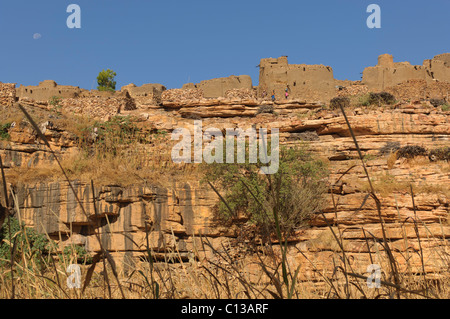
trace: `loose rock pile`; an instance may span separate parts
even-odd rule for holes
[[[0,81],[0,105],[9,106],[11,106],[14,102],[16,98],[16,95],[15,84],[11,83],[1,83]]]
[[[337,92],[337,96],[344,97],[360,95],[367,94],[369,91],[368,87],[365,85],[350,85],[352,86],[347,86],[343,88]]]
[[[136,105],[134,104],[133,100],[125,97],[82,97],[80,98],[69,98],[61,100],[61,105],[65,110],[72,111],[77,114],[87,114],[92,117],[97,118],[103,118],[108,116],[112,116],[118,113],[122,110],[131,110],[136,109]]]
[[[225,92],[225,97],[231,99],[255,99],[256,97],[256,91],[253,89],[232,89]]]
[[[163,92],[161,98],[163,102],[167,101],[172,102],[176,101],[197,100],[203,99],[203,91],[200,89],[171,89]]]
[[[394,95],[397,99],[404,100],[422,100],[431,98],[444,99],[448,99],[448,95],[450,92],[450,83],[446,82],[437,82],[428,83],[423,80],[411,80],[404,82],[388,88],[384,90]]]

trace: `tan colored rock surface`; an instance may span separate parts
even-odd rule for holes
[[[203,129],[214,127],[223,131],[227,128],[279,128],[281,144],[288,146],[304,144],[327,161],[330,167],[330,194],[323,214],[335,231],[342,234],[344,247],[355,269],[362,275],[373,260],[380,263],[384,270],[388,269],[384,248],[375,242],[383,237],[378,212],[371,197],[361,206],[367,194],[367,180],[345,120],[339,111],[329,111],[322,108],[322,104],[293,94],[290,99],[273,101],[251,95],[247,89],[229,89],[226,97],[204,98],[203,91],[191,86],[178,90],[168,90],[161,93],[161,104],[145,101],[145,93],[133,91],[136,86],[125,86],[122,93],[107,93],[85,92],[78,98],[62,98],[63,109],[106,119],[113,115],[132,116],[145,133],[167,132],[161,143],[135,143],[133,150],[141,152],[143,167],[154,165],[162,170],[172,164],[170,157],[171,146],[170,133],[177,128],[188,128],[192,133],[194,120],[201,117]],[[121,267],[130,267],[146,254],[147,238],[149,246],[161,260],[168,254],[180,254],[185,261],[194,256],[200,260],[218,258],[213,250],[201,243],[207,238],[214,248],[223,251],[225,244],[236,259],[248,262],[247,272],[256,271],[257,260],[238,245],[237,235],[242,229],[236,226],[227,227],[216,219],[214,206],[218,201],[217,195],[209,188],[198,183],[193,176],[186,175],[186,180],[161,187],[156,179],[128,186],[110,185],[95,187],[96,215],[90,182],[86,181],[72,181],[86,212],[86,217],[66,181],[45,181],[12,187],[19,201],[21,219],[31,226],[60,242],[61,249],[70,243],[85,246],[91,253],[100,249],[95,233],[99,235],[102,243],[114,256]],[[381,203],[381,215],[388,239],[402,271],[419,271],[421,266],[418,250],[423,249],[426,273],[447,271],[448,267],[439,256],[447,254],[450,235],[448,190],[450,186],[448,162],[431,162],[426,156],[412,160],[392,158],[380,151],[389,143],[397,143],[399,147],[418,144],[428,150],[449,146],[450,126],[449,113],[425,104],[410,102],[388,107],[347,109],[347,115],[356,136],[369,173]],[[289,261],[301,267],[300,280],[323,280],[321,272],[331,274],[343,255],[322,214],[316,214],[308,227],[302,228],[290,239]],[[7,170],[18,168],[40,169],[54,163],[54,159],[30,125],[17,122],[15,127],[8,130],[9,140],[0,141],[0,155]],[[79,150],[76,135],[50,123],[52,118],[44,118],[38,124],[57,155],[65,160]],[[367,88],[364,84],[346,87],[346,95],[364,93]],[[50,110],[49,104],[33,100],[26,106],[33,110]],[[257,114],[261,106],[272,106],[274,113]],[[287,74],[278,74],[273,70],[269,77],[290,79]],[[408,187],[412,181],[415,192],[415,208]],[[381,58],[380,65],[390,66],[389,58]],[[327,80],[332,71],[321,68],[317,72],[327,72]],[[47,81],[43,87],[56,87]],[[410,87],[404,86],[406,96]],[[132,105],[146,107],[145,111]]]

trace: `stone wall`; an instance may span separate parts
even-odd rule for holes
[[[320,101],[321,100],[324,102],[335,96],[335,82],[332,68],[324,65],[310,65],[302,64],[296,65],[288,64],[287,57],[281,57],[276,59],[272,58],[262,59],[260,63],[259,88],[259,97],[270,97],[274,91],[277,100],[285,99],[285,90],[288,89],[290,99],[295,98]]]
[[[124,95],[118,95],[112,96],[89,96],[74,98],[66,98],[61,100],[61,105],[64,110],[69,112],[73,112],[76,114],[86,115],[95,118],[107,119],[107,118],[118,114],[122,111],[134,110],[136,107],[134,100]]]
[[[0,82],[0,105],[7,106],[12,106],[16,99],[16,90],[15,88],[16,84],[12,83],[4,83]]]
[[[61,110],[94,118],[101,119],[106,119],[122,112],[136,109],[136,100],[130,96],[129,90],[134,91],[128,88],[123,91],[108,91],[90,90],[81,89],[77,87],[57,85],[54,81],[48,80],[40,83],[38,87],[26,86],[28,87],[20,86],[16,91],[18,101],[28,105],[33,105],[48,109]],[[146,97],[142,97],[138,94],[133,95],[142,103],[147,103]],[[152,94],[151,98],[152,102],[154,97]],[[58,98],[55,100],[51,99]]]

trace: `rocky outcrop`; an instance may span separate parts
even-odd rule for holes
[[[75,191],[85,210],[86,216],[66,182],[52,183],[13,187],[19,202],[21,220],[59,241],[61,249],[70,244],[80,245],[92,252],[99,251],[100,245],[96,238],[95,233],[100,237],[102,245],[122,261],[118,266],[126,268],[138,262],[140,257],[145,256],[147,247],[153,250],[155,257],[163,259],[175,251],[186,261],[192,258],[215,258],[211,249],[201,244],[200,237],[207,238],[219,247],[219,243],[235,238],[239,233],[239,228],[221,225],[213,212],[218,199],[213,191],[194,182],[175,184],[168,188],[144,185],[127,187],[113,186],[98,187],[93,192],[89,183],[73,182]],[[364,272],[370,263],[369,251],[373,258],[380,258],[381,247],[375,241],[383,239],[375,203],[370,199],[361,207],[365,200],[365,194],[344,181],[335,191],[333,201],[330,194],[328,207],[324,208],[324,215],[317,215],[312,221],[310,227],[299,231],[289,240],[291,247],[290,257],[292,262],[302,266],[301,280],[317,280],[321,279],[315,267],[323,267],[321,271],[333,271],[332,260],[340,250],[327,225],[333,225],[342,235],[346,252],[353,260],[355,269]],[[381,209],[387,236],[403,270],[408,266],[410,271],[419,271],[420,259],[404,259],[405,255],[418,250],[418,232],[425,256],[447,252],[447,241],[450,236],[450,226],[448,222],[450,200],[441,194],[416,194],[414,198],[415,208],[409,194],[393,193],[387,196],[381,196]],[[426,264],[426,271],[432,273],[446,270],[448,265],[441,261],[434,259]],[[449,182],[448,176],[443,181],[447,186]],[[314,268],[307,260],[314,261]]]
[[[278,102],[264,101],[253,99],[230,99],[223,98],[219,99],[212,99],[192,100],[180,101],[176,102],[166,101],[162,103],[165,109],[174,110],[182,116],[186,118],[219,118],[242,117],[253,117],[257,115],[261,106],[272,106],[274,111],[282,113],[286,110],[304,110],[317,109],[321,107],[321,105],[316,103],[309,103],[305,101],[296,100],[282,101]]]
[[[128,186],[110,185],[95,186],[94,191],[88,181],[72,181],[81,205],[77,201],[67,182],[57,181],[11,186],[19,202],[21,219],[59,242],[61,248],[71,243],[85,246],[90,252],[99,251],[100,245],[95,234],[99,235],[102,245],[111,251],[123,269],[128,269],[146,253],[147,244],[155,252],[155,256],[162,259],[175,252],[185,260],[215,258],[212,249],[201,243],[201,238],[207,238],[219,250],[222,242],[235,242],[242,229],[237,225],[224,225],[217,218],[214,207],[218,200],[217,195],[209,188],[192,179],[163,186],[155,180]],[[320,271],[333,271],[333,260],[339,260],[340,249],[330,231],[328,224],[341,233],[346,251],[358,271],[364,272],[373,259],[383,262],[380,253],[384,248],[375,242],[382,238],[379,216],[374,201],[366,196],[368,185],[343,116],[337,112],[322,110],[319,104],[296,100],[275,103],[257,100],[204,99],[195,101],[163,102],[162,106],[149,110],[139,123],[150,130],[163,130],[170,132],[182,126],[192,130],[192,115],[202,117],[204,128],[250,127],[279,128],[282,145],[290,146],[308,142],[307,147],[329,161],[331,172],[329,179],[330,187],[327,207],[313,218],[309,227],[300,230],[290,239],[289,259],[293,265],[301,265],[300,280],[322,280]],[[420,259],[415,251],[419,249],[418,232],[422,251],[427,260],[425,272],[436,274],[447,269],[448,265],[442,259],[433,257],[448,253],[447,243],[450,236],[448,187],[450,180],[447,162],[431,162],[426,156],[415,161],[394,157],[381,151],[390,143],[401,147],[409,145],[419,145],[429,150],[449,145],[450,129],[448,112],[420,103],[398,105],[380,110],[359,108],[347,110],[349,120],[356,135],[373,183],[381,201],[381,214],[391,246],[402,270],[412,272],[420,270]],[[37,168],[55,160],[44,145],[40,144],[33,129],[28,124],[19,124],[9,130],[10,140],[2,144],[0,155],[7,169],[17,167]],[[75,136],[49,123],[39,123],[50,144],[63,158],[77,148]],[[156,149],[151,145],[139,145],[152,154],[170,152],[169,140],[165,147]],[[255,114],[259,107],[271,104],[277,114]],[[409,183],[413,184],[415,206],[409,193]],[[240,256],[239,246],[232,246],[236,256]],[[129,114],[138,117],[140,110],[132,110]],[[252,255],[247,255],[249,265],[254,261]],[[168,163],[160,162],[162,168]]]
[[[187,183],[169,188],[142,185],[129,187],[111,186],[98,187],[93,191],[90,184],[74,181],[75,196],[68,184],[63,182],[43,183],[32,186],[18,186],[14,188],[20,208],[20,218],[29,225],[59,241],[62,247],[71,243],[81,244],[89,251],[98,251],[100,247],[94,233],[99,234],[105,248],[112,251],[126,253],[145,252],[147,234],[152,249],[161,252],[175,244],[186,247],[180,251],[187,252],[192,249],[185,240],[199,235],[216,237],[228,232],[215,223],[210,211],[216,200],[211,190],[201,189],[198,184]]]

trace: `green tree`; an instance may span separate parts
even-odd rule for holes
[[[98,88],[98,90],[103,91],[114,91],[116,86],[116,81],[114,81],[114,76],[115,78],[116,74],[113,70],[108,69],[106,70],[102,70],[99,74],[97,78]]]

